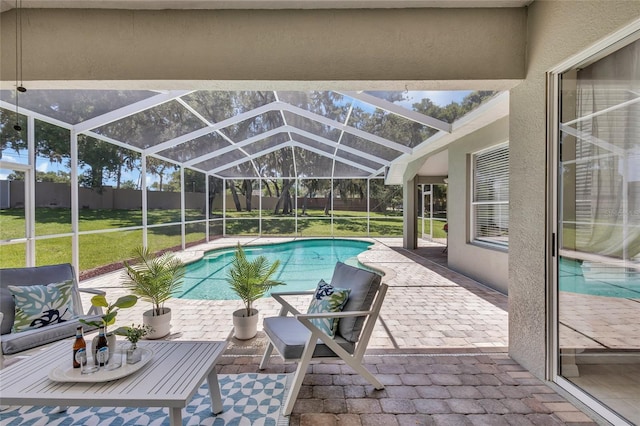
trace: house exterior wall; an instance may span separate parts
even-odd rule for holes
[[[453,269],[505,294],[508,294],[508,269],[509,257],[506,249],[489,248],[488,246],[471,242],[470,217],[470,175],[469,158],[472,153],[508,141],[509,121],[507,116],[490,125],[466,136],[448,146],[449,169],[447,201],[447,217],[449,225],[448,236],[448,266]]]
[[[23,76],[27,88],[38,86],[38,81],[57,81],[60,87],[81,86],[83,81],[90,87],[114,87],[114,80],[130,88],[241,89],[277,88],[279,80],[281,89],[302,90],[306,87],[362,90],[361,81],[368,81],[367,90],[379,87],[389,91],[391,84],[400,90],[420,90],[413,82],[429,82],[431,87],[439,89],[456,85],[467,89],[474,86],[470,81],[487,80],[486,87],[493,81],[504,89],[503,80],[516,81],[524,77],[524,57],[526,11],[521,8],[486,9],[479,8],[462,9],[435,8],[427,9],[256,10],[164,10],[22,9],[23,58],[22,62]],[[0,31],[0,78],[11,88],[15,80],[15,9],[1,14]],[[292,88],[291,80],[301,82]]]
[[[545,378],[546,372],[547,328],[543,325],[548,323],[547,306],[546,256],[547,178],[548,169],[554,166],[546,161],[547,146],[546,111],[546,72],[554,66],[580,52],[600,39],[640,17],[640,4],[637,0],[629,1],[535,1],[528,9],[527,32],[527,75],[525,80],[510,92],[510,234],[509,259],[509,355],[538,377]]]

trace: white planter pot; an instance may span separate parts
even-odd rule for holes
[[[257,333],[258,317],[259,317],[257,309],[251,309],[251,316],[246,316],[246,309],[242,308],[233,312],[233,316],[234,334],[237,339],[242,340],[247,340],[255,337]]]
[[[158,316],[154,315],[154,311],[153,309],[143,312],[143,324],[151,327],[153,331],[144,336],[148,339],[158,339],[163,337],[169,334],[171,325],[170,326],[171,316],[171,309],[165,307],[162,314]]]

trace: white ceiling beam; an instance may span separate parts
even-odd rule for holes
[[[303,143],[299,142],[294,139],[293,142],[294,146],[298,147],[298,148],[312,152],[317,154],[331,159],[351,166],[361,170],[366,171],[370,173],[375,173],[376,170],[352,161],[328,154],[328,153],[316,148],[307,146]]]
[[[40,121],[46,122],[69,130],[73,130],[73,125],[47,116],[42,114],[22,107],[18,107],[17,112],[23,115],[31,116]],[[8,103],[8,102],[0,100],[0,107],[7,109],[9,112],[13,112],[15,115],[16,109],[15,104]]]
[[[287,142],[264,150],[253,154],[245,158],[241,159],[235,161],[216,168],[208,172],[214,174],[219,172],[249,161],[253,161],[254,159],[285,147],[291,146],[291,142],[287,140]]]
[[[284,132],[284,125],[252,137],[236,143],[234,145],[230,145],[211,152],[194,159],[188,161],[184,163],[185,166],[189,166],[200,163],[209,159],[226,153],[246,146],[264,139],[271,136]]]
[[[74,126],[77,133],[83,133],[87,131],[92,130],[135,114],[170,101],[193,92],[194,91],[172,91],[152,96],[137,102],[125,106],[82,122]]]
[[[158,152],[176,145],[181,144],[221,129],[270,111],[278,110],[274,103],[270,103],[245,112],[213,124],[210,126],[199,129],[192,132],[164,142],[154,146],[149,152]]]
[[[183,164],[179,162],[157,154],[154,154],[146,157],[151,157],[156,158],[179,167],[182,166],[183,166]],[[207,173],[200,169],[197,169],[199,171],[203,171],[203,173]],[[194,169],[196,168],[191,167],[190,168]]]
[[[177,98],[176,101],[179,103],[186,109],[195,116],[202,122],[207,126],[211,126],[214,124],[211,122],[201,114],[197,111],[190,105],[181,98]]]
[[[338,157],[335,158],[330,154],[318,149],[307,146],[294,140],[295,141],[288,141],[255,153],[246,158],[240,159],[216,168],[209,171],[210,174],[216,174],[228,169],[249,161],[252,161],[258,158],[281,149],[291,147],[295,147],[313,152],[319,155],[321,155],[333,160],[334,159],[339,162],[349,165],[372,174],[377,173],[378,171],[351,161]]]
[[[128,144],[96,133],[91,131],[83,133],[87,136],[109,143],[120,147],[125,149],[140,153],[145,151],[141,149]],[[146,156],[151,156],[162,160],[175,165],[179,166],[184,165],[177,161],[161,155],[157,154],[150,154]],[[190,166],[189,168],[199,171],[203,173],[207,173],[204,170],[196,167]]]
[[[295,114],[340,130],[344,130],[345,132],[396,150],[407,154],[411,153],[412,149],[406,146],[361,130],[311,112],[295,106],[284,103],[280,103],[282,109]]]
[[[388,147],[404,153],[410,153],[411,149],[405,146],[344,124],[281,101],[276,101],[194,131],[146,149],[145,152],[150,155],[171,147],[178,145],[270,111],[278,111],[282,114],[284,110],[341,130],[359,137]],[[73,127],[78,133],[86,133],[91,130],[169,101],[177,99],[185,106],[180,97],[193,91],[173,91],[154,96],[83,122]],[[205,123],[209,123],[206,119],[186,104],[190,112]],[[192,165],[199,161],[195,161],[184,165]],[[70,125],[64,125],[67,129]],[[52,120],[47,118],[47,122]],[[120,142],[119,146],[123,146]]]
[[[356,149],[338,143],[325,138],[306,131],[296,128],[294,128],[289,132],[297,134],[327,145],[352,154],[357,155],[363,158],[380,164],[387,165],[390,161],[381,158]]]
[[[122,142],[112,138],[96,133],[92,131],[87,131],[82,134],[111,144],[112,144],[125,149],[140,153],[142,153],[145,151],[143,149],[130,145],[125,142]]]
[[[345,91],[343,92],[336,92],[348,97],[359,100],[366,103],[393,114],[398,115],[410,120],[444,132],[451,133],[453,127],[449,123],[421,113],[400,106],[393,103],[365,93],[363,92]]]
[[[333,147],[338,147],[338,149],[361,157],[370,161],[378,163],[382,165],[386,165],[390,162],[383,159],[361,151],[346,146],[340,145],[333,141],[306,131],[288,125],[279,127],[239,142],[234,145],[230,145],[211,152],[197,158],[184,163],[185,166],[191,166],[194,164],[198,164],[209,159],[229,152],[262,140],[280,133],[297,134],[317,141]],[[333,158],[333,155],[325,152],[325,154]]]

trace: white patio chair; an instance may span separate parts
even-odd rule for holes
[[[341,312],[305,314],[300,312],[283,297],[304,294],[313,295],[313,291],[271,293],[282,306],[279,316],[264,318],[263,328],[270,342],[267,347],[259,368],[263,369],[268,365],[274,346],[284,361],[298,361],[296,372],[283,409],[283,415],[289,415],[292,410],[309,364],[313,360],[333,358],[341,359],[373,385],[375,389],[383,389],[384,385],[361,364],[388,287],[381,283],[381,276],[375,273],[338,262],[335,268],[331,282],[332,286],[350,289],[349,297]],[[335,336],[331,337],[315,325],[311,320],[318,318],[339,318]]]

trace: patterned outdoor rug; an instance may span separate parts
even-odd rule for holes
[[[184,425],[234,425],[241,426],[245,425],[284,426],[288,425],[288,417],[281,416],[281,409],[286,395],[288,374],[268,374],[246,373],[244,374],[218,375],[223,403],[223,412],[215,416],[211,412],[208,385],[204,382],[182,413]],[[66,412],[55,413],[56,407],[26,407],[12,407],[6,411],[0,412],[0,424],[13,426],[24,425],[34,426],[77,425],[96,426],[119,425],[142,425],[159,426],[169,425],[168,408],[82,407],[69,407]]]

